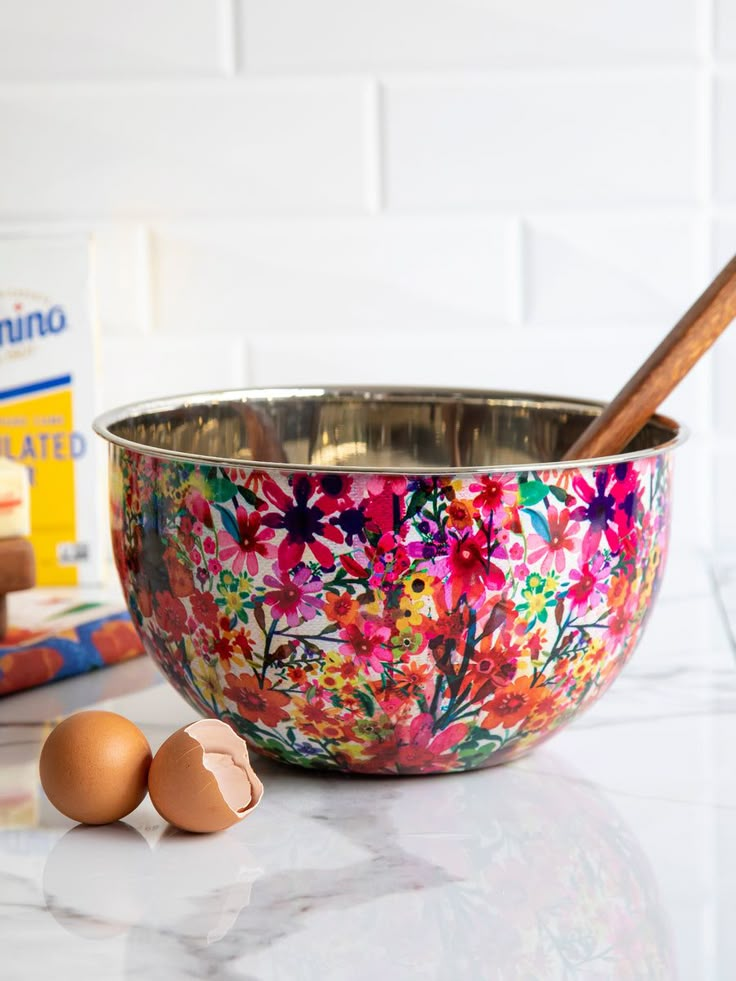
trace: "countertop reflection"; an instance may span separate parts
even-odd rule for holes
[[[0,702],[0,976],[4,979],[195,979],[471,979],[716,978],[736,975],[736,951],[728,920],[736,889],[736,782],[727,748],[736,736],[736,673],[730,644],[702,557],[687,557],[673,563],[646,638],[627,671],[596,708],[543,749],[515,763],[476,773],[416,778],[350,778],[291,769],[263,760],[254,761],[267,789],[262,807],[235,829],[212,837],[183,834],[164,825],[147,800],[124,822],[101,828],[75,826],[52,810],[37,784],[37,758],[43,739],[58,715],[94,704],[122,712],[142,726],[155,749],[174,728],[191,719],[190,709],[142,662],[101,671],[95,683],[79,678]]]

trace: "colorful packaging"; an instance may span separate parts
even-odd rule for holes
[[[0,238],[0,455],[27,466],[31,484],[31,540],[36,554],[38,585],[95,584],[101,580],[100,477],[98,450],[90,429],[95,410],[96,361],[92,312],[91,242],[83,236],[48,238]]]
[[[33,589],[13,594],[10,600],[10,626],[6,635],[0,642],[0,696],[130,659],[143,654],[143,646],[117,591],[94,589]]]

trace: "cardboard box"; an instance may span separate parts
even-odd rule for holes
[[[101,489],[99,448],[90,428],[96,409],[96,359],[92,290],[91,243],[88,237],[78,236],[0,238],[0,456],[23,463],[28,468],[31,484],[31,539],[36,554],[38,585],[90,585],[102,580]]]

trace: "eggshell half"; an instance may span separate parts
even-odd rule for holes
[[[93,825],[105,824],[120,820],[136,808],[146,795],[148,770],[151,762],[151,749],[143,733],[129,720],[115,713],[104,711],[82,711],[62,721],[49,735],[42,749],[39,765],[40,780],[47,797],[60,812],[75,821]]]
[[[204,833],[224,830],[241,820],[257,806],[263,794],[263,786],[251,767],[245,742],[226,724],[218,720],[204,719],[180,729],[166,740],[155,755],[149,773],[148,787],[151,800],[159,814],[172,825],[186,831]]]

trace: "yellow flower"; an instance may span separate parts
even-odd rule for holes
[[[221,692],[221,682],[215,665],[211,665],[201,658],[197,658],[192,663],[192,672],[195,685],[204,699],[218,708],[224,710],[224,702]]]
[[[529,613],[534,616],[538,615],[545,607],[546,601],[544,594],[540,592],[534,592],[531,590],[525,590],[521,593],[528,603],[529,607]]]
[[[541,576],[537,573],[533,573],[527,578],[528,586],[530,590],[535,590],[539,589],[542,585],[543,581]]]
[[[436,581],[435,577],[431,577],[420,573],[410,573],[405,577],[403,582],[405,594],[415,602],[420,599],[432,595],[433,586]]]
[[[231,615],[236,615],[244,609],[244,600],[238,593],[228,591],[223,595],[224,603],[224,611]]]
[[[420,626],[424,619],[422,615],[420,605],[414,602],[409,597],[401,597],[400,602],[400,608],[402,612],[401,622],[403,626],[409,625],[414,626]]]

